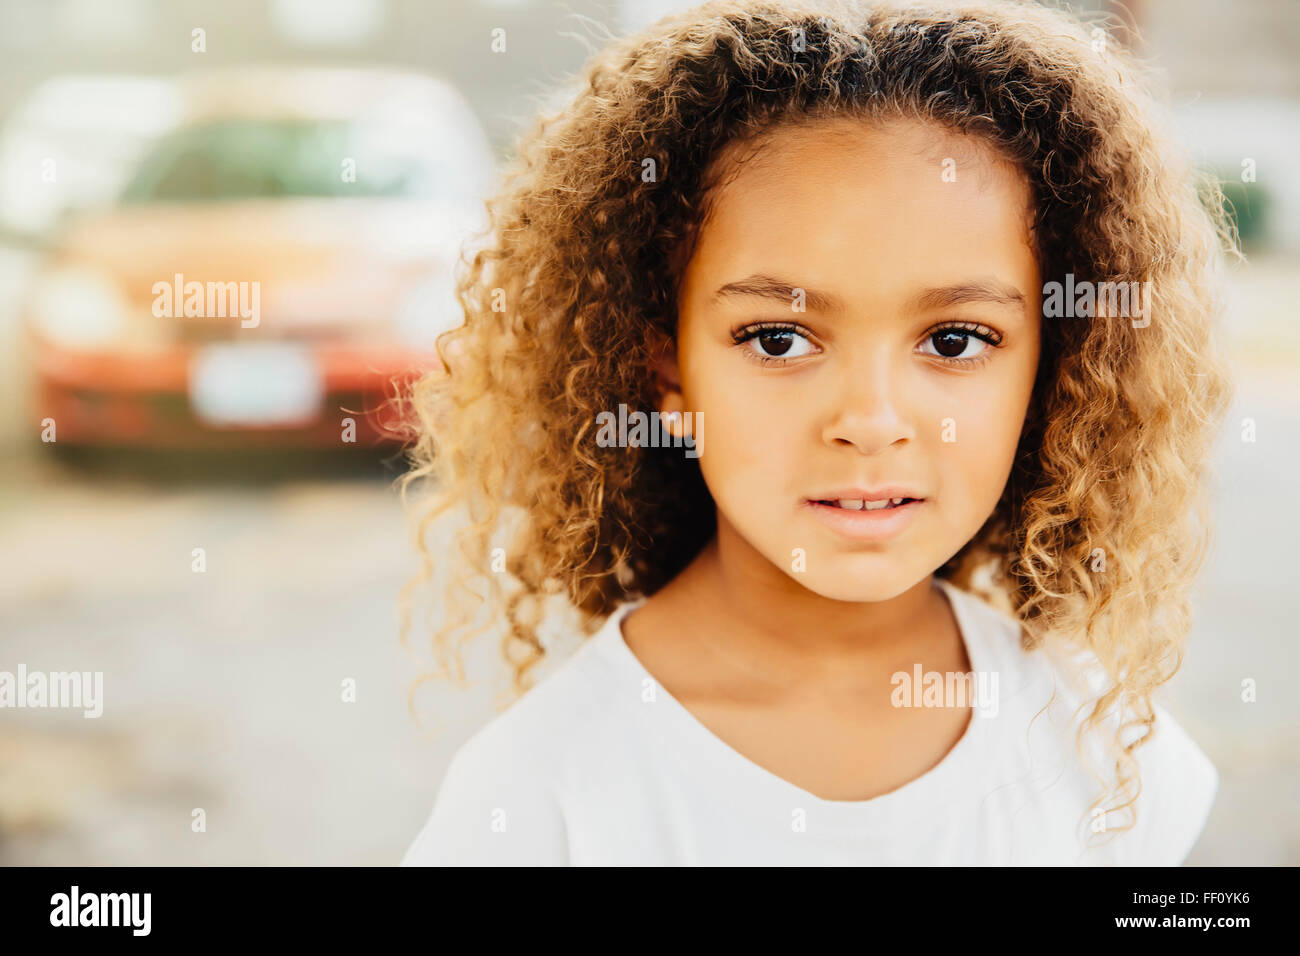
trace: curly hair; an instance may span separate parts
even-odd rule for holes
[[[677,288],[724,171],[719,154],[783,125],[831,117],[923,119],[985,138],[1024,173],[1034,199],[1033,241],[1043,277],[1148,284],[1152,320],[1144,328],[1100,314],[1092,321],[1043,321],[1041,361],[1011,475],[996,509],[978,533],[936,573],[1019,619],[1023,647],[1090,651],[1105,671],[1105,685],[1078,734],[1110,725],[1116,812],[1134,804],[1141,788],[1134,752],[1153,730],[1152,692],[1178,670],[1190,621],[1189,590],[1208,549],[1207,467],[1211,445],[1232,396],[1218,324],[1223,255],[1237,250],[1220,189],[1174,146],[1138,61],[1096,25],[1032,2],[913,4],[714,1],[610,43],[584,67],[571,103],[541,115],[524,135],[472,253],[462,254],[456,289],[466,322],[438,340],[443,363],[410,391],[413,469],[403,479],[433,490],[415,532],[423,566],[406,594],[436,577],[430,533],[464,515],[447,555],[446,614],[432,636],[440,676],[463,675],[462,645],[494,622],[505,624],[502,650],[520,694],[549,648],[539,629],[550,597],[577,613],[583,635],[630,597],[653,594],[688,564],[715,532],[716,512],[696,461],[662,448],[601,448],[593,439],[597,412],[619,406],[654,407],[654,342],[675,336]],[[477,628],[463,595],[489,600],[473,582],[486,582],[494,602]]]

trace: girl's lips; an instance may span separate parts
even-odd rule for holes
[[[915,499],[895,506],[874,510],[848,510],[823,501],[807,501],[806,503],[818,520],[841,535],[855,540],[866,541],[883,540],[897,535],[913,521],[918,511],[928,502],[924,499]]]

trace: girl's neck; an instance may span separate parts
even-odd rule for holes
[[[960,632],[947,601],[930,574],[901,594],[884,601],[860,603],[834,600],[808,590],[736,536],[724,520],[719,522],[719,533],[664,591],[672,603],[690,611],[690,629],[708,634],[719,654],[744,661],[759,672],[833,681],[841,675],[892,672],[907,663],[940,657],[950,661],[955,653],[965,659]]]

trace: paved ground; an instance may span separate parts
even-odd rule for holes
[[[58,711],[0,710],[0,864],[395,863],[426,816],[450,749],[490,713],[489,690],[461,698],[445,692],[423,698],[421,711],[449,714],[447,735],[422,736],[406,709],[405,688],[417,671],[397,642],[397,593],[413,565],[406,522],[384,463],[295,460],[260,475],[253,461],[181,480],[123,472],[118,462],[70,469],[23,441],[14,418],[0,420],[0,568],[0,669],[101,670],[105,673],[105,715],[96,721]],[[1238,404],[1230,419],[1255,418],[1259,439],[1246,445],[1231,428],[1219,450],[1219,540],[1198,598],[1199,613],[1187,663],[1163,699],[1221,769],[1222,787],[1208,830],[1190,863],[1300,864],[1298,698],[1285,681],[1298,672],[1296,612],[1285,603],[1295,589],[1295,477],[1300,465],[1300,333],[1289,312],[1300,271],[1292,262],[1263,262],[1238,282],[1233,351],[1243,363]],[[1258,703],[1240,702],[1241,679],[1258,681]],[[191,810],[206,810],[207,832],[191,832]],[[20,377],[0,373],[10,409]],[[191,571],[191,551],[205,548],[207,572]],[[341,681],[356,680],[356,703],[341,701]],[[22,265],[0,258],[0,274]]]

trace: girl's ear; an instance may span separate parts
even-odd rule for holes
[[[654,378],[654,390],[658,411],[665,413],[681,412],[684,408],[681,392],[680,373],[678,365],[675,342],[667,338],[658,342],[652,349],[652,353],[655,357],[651,367]]]
[[[675,340],[665,340],[652,345],[652,368],[657,409],[663,426],[674,439],[681,439],[690,450],[686,453],[688,458],[699,458],[702,452],[702,440],[701,419],[699,413],[686,412],[682,389],[680,372]]]

